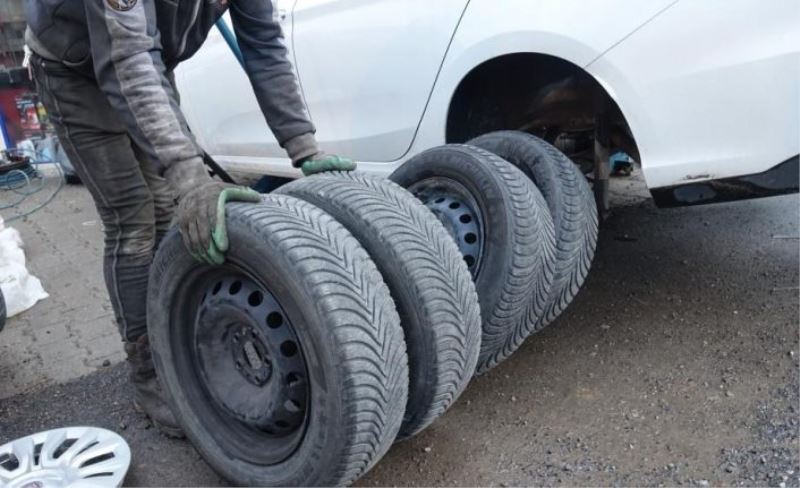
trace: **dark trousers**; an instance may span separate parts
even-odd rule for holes
[[[59,63],[33,56],[31,62],[40,98],[47,110],[58,137],[77,173],[91,194],[104,226],[105,239],[104,274],[111,301],[123,340],[133,341],[146,332],[146,300],[149,269],[158,244],[171,225],[174,208],[174,195],[166,180],[159,175],[159,163],[147,159],[130,137],[122,120],[111,106],[94,79],[82,75]]]

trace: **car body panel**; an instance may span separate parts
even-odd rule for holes
[[[322,148],[358,159],[362,170],[387,175],[408,157],[429,147],[444,143],[444,128],[451,96],[458,84],[476,65],[493,57],[538,46],[543,51],[584,65],[675,0],[658,0],[636,9],[637,0],[593,0],[589,3],[518,0],[507,0],[501,9],[494,0],[471,0],[465,12],[466,0],[444,0],[433,3],[422,0],[299,0],[283,24],[287,41]],[[188,119],[202,145],[220,162],[235,169],[266,172],[281,176],[297,176],[266,126],[244,73],[235,63],[220,35],[214,31],[196,56],[178,67],[178,81]],[[373,32],[377,24],[395,56],[382,55],[379,41],[359,48],[364,32]],[[583,13],[589,7],[602,13],[615,28],[600,28]],[[531,17],[515,15],[536,8],[542,11],[532,23]],[[505,31],[510,20],[514,21],[514,32]],[[414,73],[413,84],[402,73]],[[435,57],[425,50],[435,44]],[[337,69],[345,74],[325,75]],[[435,130],[421,128],[433,122]],[[443,18],[447,29],[438,28]],[[458,29],[447,52],[456,25]],[[291,0],[282,0],[284,9]],[[384,64],[367,63],[376,59]],[[613,12],[628,12],[621,17]],[[342,53],[348,45],[352,52]],[[322,17],[331,25],[321,24]],[[444,58],[445,68],[439,73]]]
[[[296,4],[294,12],[293,45],[305,99],[316,128],[319,143],[327,151],[345,154],[358,160],[391,161],[400,158],[410,146],[449,43],[467,4],[466,0],[303,0]]]
[[[760,173],[799,153],[800,135],[800,1],[776,0],[759,8],[753,0],[731,0],[724,2],[679,2],[591,64],[587,69],[606,89],[619,105],[629,124],[640,151],[642,167],[648,186],[653,188]]]
[[[471,0],[461,15],[462,0],[435,2],[387,0],[297,0],[294,23],[283,22],[295,44],[293,53],[304,93],[322,148],[358,159],[360,170],[388,175],[407,158],[443,142],[452,97],[462,80],[481,63],[507,54],[542,53],[563,59],[589,72],[618,104],[637,142],[648,187],[657,188],[763,172],[798,153],[800,126],[800,54],[800,3],[792,0],[776,0],[766,5],[756,0],[733,0],[721,2],[610,0],[574,1],[532,0]],[[195,60],[189,61],[179,79],[190,121],[205,146],[223,165],[283,176],[297,175],[268,131],[245,77],[229,53],[223,53],[216,32]],[[433,14],[442,15],[443,29],[434,29]]]

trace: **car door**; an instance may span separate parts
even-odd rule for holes
[[[211,29],[205,43],[195,56],[181,64],[176,71],[176,78],[181,98],[181,107],[193,132],[203,147],[210,153],[226,164],[236,163],[238,159],[245,161],[253,161],[259,158],[286,158],[286,153],[280,146],[267,125],[256,99],[248,77],[217,29]],[[275,8],[275,16],[280,22],[284,32],[287,48],[291,49],[291,8],[296,0],[271,0]],[[230,16],[226,12],[224,20],[232,30]]]
[[[409,149],[451,39],[469,0],[298,0],[294,6],[292,44],[296,65],[305,99],[317,132],[319,143],[324,150],[341,154],[362,161],[380,162],[398,160]]]

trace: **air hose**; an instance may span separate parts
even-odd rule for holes
[[[0,200],[0,211],[12,209],[16,212],[12,215],[4,216],[4,221],[9,222],[26,217],[41,209],[51,202],[61,190],[64,184],[64,171],[59,162],[44,158],[39,152],[30,155],[24,154],[19,150],[14,153],[6,153],[0,156]],[[58,179],[55,189],[44,200],[28,210],[20,211],[20,206],[29,198],[45,189],[48,181],[53,178]],[[47,165],[53,165],[57,171],[55,176],[47,175],[41,168]],[[15,158],[11,163],[7,162],[11,157]],[[7,201],[5,195],[12,195]]]

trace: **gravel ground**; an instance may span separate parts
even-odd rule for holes
[[[358,484],[431,486],[448,485],[683,485],[800,486],[798,303],[798,240],[800,217],[797,195],[762,200],[671,210],[656,210],[649,201],[632,199],[604,225],[592,273],[573,305],[553,326],[529,339],[517,353],[490,373],[475,379],[453,409],[421,435],[395,446]],[[164,439],[131,409],[123,365],[114,362],[85,377],[0,400],[0,442],[36,431],[66,425],[92,424],[117,430],[130,442],[135,458],[126,481],[127,485],[223,485],[187,442]]]

